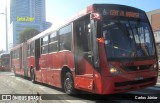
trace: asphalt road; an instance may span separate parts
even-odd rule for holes
[[[147,100],[144,98],[148,98],[148,96],[152,97],[155,99],[157,98],[160,99],[160,76],[158,79],[157,85],[152,87],[144,88],[146,89],[131,92],[113,95],[102,96],[96,95],[87,94],[87,95],[83,92],[82,91],[80,95],[75,95],[71,96],[67,95],[60,89],[56,88],[46,85],[38,83],[33,84],[32,82],[28,80],[21,77],[17,77],[11,72],[0,72],[0,99],[1,99],[2,99],[2,93],[3,95],[4,96],[7,96],[4,94],[12,94],[12,97],[14,96],[15,97],[11,99],[16,99],[14,100],[4,100],[5,99],[3,96],[3,100],[0,101],[0,103],[76,103],[98,103],[106,101],[109,103],[139,103],[143,102],[148,103],[160,103],[160,100]],[[28,100],[27,101],[28,97],[35,97],[36,99],[34,100]],[[136,99],[134,98],[142,98],[142,100]],[[18,98],[18,96],[21,96],[21,98]],[[48,99],[49,100],[44,100],[44,99]],[[25,97],[27,98],[25,101]],[[14,94],[19,94],[17,95]],[[23,100],[18,100],[21,99]]]

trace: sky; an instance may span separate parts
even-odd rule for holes
[[[62,22],[66,19],[75,14],[79,11],[83,9],[92,4],[96,3],[103,4],[101,3],[112,4],[119,4],[126,5],[138,8],[143,10],[147,12],[150,11],[157,9],[160,9],[160,0],[46,0],[46,21],[51,22],[52,22],[53,26]],[[6,41],[5,34],[5,15],[0,14],[0,50],[4,50],[6,49],[5,44],[5,39]],[[5,0],[0,0],[0,13],[4,13],[5,11]]]

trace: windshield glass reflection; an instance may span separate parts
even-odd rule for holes
[[[116,20],[111,20],[107,21],[104,21],[103,24],[103,34],[105,41],[105,45],[108,59],[109,58],[123,58],[121,57],[128,58],[147,57],[155,55],[155,52],[153,43],[153,39],[151,31],[149,26],[147,23],[138,21],[128,21],[120,20],[122,21]]]

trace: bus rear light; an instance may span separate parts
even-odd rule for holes
[[[109,67],[111,75],[117,75],[121,74],[121,71],[110,64],[109,63]]]

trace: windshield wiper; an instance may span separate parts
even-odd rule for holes
[[[134,51],[131,51],[121,48],[117,46],[114,46],[106,45],[115,49],[117,49],[122,50],[130,53]]]
[[[129,53],[130,55],[130,57],[138,57],[144,55],[145,55],[144,50],[142,48],[138,48],[134,50],[131,51],[121,48],[117,46],[109,46],[108,44],[108,46],[118,50],[122,50]]]

